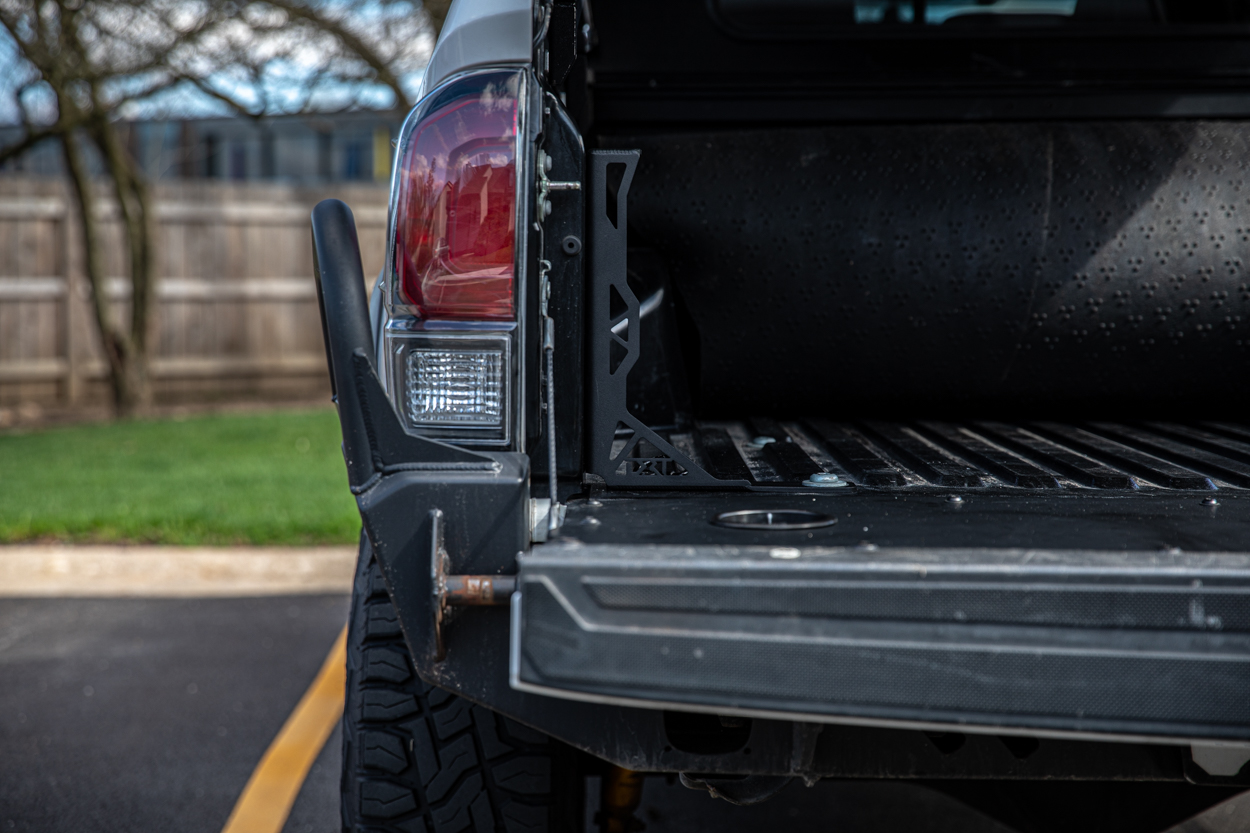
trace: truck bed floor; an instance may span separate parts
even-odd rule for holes
[[[694,431],[669,433],[668,440],[717,479],[747,481],[756,487],[800,487],[816,472],[834,473],[855,486],[877,490],[938,488],[942,489],[1079,490],[1159,490],[1205,491],[1250,488],[1250,427],[1225,423],[1097,422],[898,422],[864,421],[848,423],[817,419],[786,421],[760,418],[740,421],[700,423]]]

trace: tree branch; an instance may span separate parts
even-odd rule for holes
[[[11,159],[21,155],[46,139],[62,135],[62,129],[59,122],[57,126],[32,131],[28,129],[26,136],[17,142],[6,147],[0,149],[0,165]]]
[[[306,22],[314,27],[331,35],[374,71],[378,82],[390,88],[396,97],[396,108],[404,112],[412,108],[412,104],[398,79],[386,61],[368,44],[337,21],[321,15],[308,6],[289,0],[262,0],[267,4],[283,10],[289,14]]]
[[[253,113],[246,104],[239,100],[210,86],[205,79],[184,75],[180,80],[191,84],[206,95],[223,103],[242,114],[256,118],[264,115],[264,113]]]

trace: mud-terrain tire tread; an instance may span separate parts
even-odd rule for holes
[[[347,679],[343,727],[342,820],[344,833],[489,833],[542,833],[575,830],[582,815],[580,781],[575,752],[557,741],[444,690],[423,683],[415,673],[392,604],[367,541],[362,539],[353,595],[347,647]]]

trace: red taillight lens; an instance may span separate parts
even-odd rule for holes
[[[520,72],[500,71],[465,77],[432,94],[401,146],[403,154],[398,172],[394,261],[400,292],[423,320],[513,320],[517,202],[516,149]]]

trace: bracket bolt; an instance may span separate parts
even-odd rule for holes
[[[833,473],[823,472],[819,472],[811,475],[808,480],[804,481],[804,485],[811,487],[822,488],[833,488],[844,487],[848,485],[847,481],[842,480],[839,475]]]

